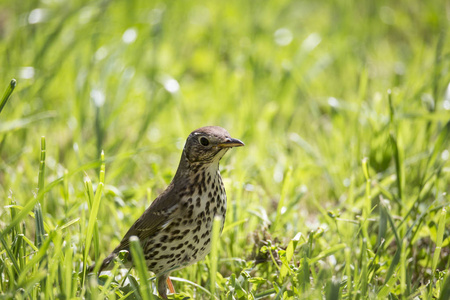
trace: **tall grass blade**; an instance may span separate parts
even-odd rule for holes
[[[302,234],[300,232],[296,234],[294,238],[290,241],[286,250],[286,263],[289,264],[294,254],[294,252],[297,247],[297,246]],[[287,275],[290,269],[288,265],[284,264],[281,266],[280,275],[280,280],[282,281]]]
[[[28,271],[35,267],[36,265],[41,264],[41,263],[46,256],[48,248],[53,240],[53,239],[55,232],[51,232],[48,237],[44,242],[39,249],[39,251],[30,259],[26,265],[22,270],[18,280],[18,285],[21,285],[21,283],[26,281],[28,276],[29,276]]]
[[[63,286],[66,299],[70,299],[73,297],[72,290],[73,289],[72,284],[72,273],[73,253],[73,249],[70,245],[66,245],[66,247],[64,253],[64,269],[63,267],[64,272],[63,277],[64,275],[64,281],[63,279],[64,286]]]
[[[445,232],[446,216],[447,212],[445,208],[443,208],[440,213],[439,218],[438,225],[438,229],[436,237],[436,245],[435,250],[433,254],[432,265],[432,273],[434,274],[435,271],[439,260],[443,242],[444,230]]]
[[[443,284],[442,285],[441,294],[440,292],[439,300],[446,300],[450,299],[450,276],[448,273],[446,277],[446,278]]]
[[[289,169],[286,173],[283,185],[281,192],[280,199],[277,206],[277,212],[275,221],[272,225],[271,230],[275,233],[277,229],[280,225],[282,218],[282,210],[285,205],[286,196],[290,182],[290,181],[292,174],[292,169]]]
[[[340,283],[337,281],[333,279],[332,279],[328,281],[327,286],[326,300],[338,300],[340,297],[340,292],[339,294],[340,288]]]
[[[0,123],[0,133],[16,131],[20,129],[26,128],[31,124],[42,120],[56,117],[58,115],[53,111],[46,111],[48,112],[43,112],[37,113],[31,116],[6,122],[4,122]]]
[[[400,146],[399,140],[395,138],[395,136],[391,134],[390,137],[391,144],[394,150],[394,157],[396,173],[396,178],[398,193],[398,198],[402,204],[404,199],[403,198],[404,182],[405,184],[404,177],[404,165],[403,161],[404,159],[401,144]]]
[[[399,236],[396,228],[392,218],[384,204],[382,204],[383,208],[388,219],[390,225],[395,237],[396,242],[397,250],[391,262],[384,281],[389,282],[392,276],[400,261],[402,250],[402,241]],[[388,288],[389,286],[387,285],[382,288],[382,290]],[[384,291],[383,293],[389,293],[389,289],[388,291]]]
[[[345,268],[345,272],[347,279],[347,290],[348,300],[352,300],[353,298],[353,294],[352,296],[353,290],[353,286],[352,271],[351,264],[352,260],[351,255],[351,250],[348,246],[344,251],[345,255],[345,264],[346,262]]]
[[[450,121],[448,121],[445,125],[440,132],[434,145],[428,160],[427,163],[427,168],[434,165],[435,164],[439,154],[441,154],[443,150],[448,148],[447,144],[448,144],[450,133]]]
[[[42,206],[40,202],[44,203],[45,197],[44,199],[45,194],[43,194],[41,199],[36,204],[34,210],[36,226],[35,241],[37,247],[39,248],[42,244],[44,239],[45,233],[43,217]],[[40,160],[38,176],[38,193],[45,190],[44,189],[45,166],[46,152],[46,148],[45,137],[41,137],[41,145]]]
[[[212,237],[211,243],[210,262],[210,291],[212,295],[215,295],[216,287],[216,283],[217,269],[219,257],[220,236],[220,232],[222,224],[222,218],[216,215],[213,222]]]
[[[407,262],[407,253],[406,255],[407,249],[405,243],[402,243],[401,245],[400,266],[400,272],[399,276],[400,282],[400,288],[401,294],[406,296],[406,292],[407,268],[406,264]]]
[[[151,284],[149,281],[148,273],[144,255],[142,248],[140,244],[139,238],[133,235],[130,239],[130,249],[133,259],[133,263],[136,269],[140,279],[139,289],[141,296],[143,300],[149,300],[153,299],[153,294],[151,290]]]
[[[16,272],[19,274],[21,270],[13,253],[8,245],[8,244],[4,238],[4,237],[0,231],[0,242],[1,242],[11,261],[14,267]]]
[[[368,224],[367,220],[369,217],[371,213],[371,198],[372,200],[371,181],[369,171],[369,159],[366,157],[362,159],[362,166],[363,172],[365,179],[365,186],[364,203],[362,213],[363,218],[361,226],[362,233],[364,237],[365,241],[365,243],[371,243],[367,241],[369,237],[368,230]]]
[[[95,224],[97,223],[97,217],[98,213],[104,185],[105,175],[105,166],[104,153],[102,150],[101,157],[100,178],[93,200],[92,205],[89,216],[87,231],[86,233],[85,246],[83,258],[83,283],[85,282],[87,262],[87,256],[88,258],[90,248],[94,235]],[[90,192],[88,189],[88,196]]]
[[[385,206],[380,203],[383,201],[384,201],[382,197],[380,197],[379,214],[380,215],[379,220],[379,225],[377,238],[376,247],[379,248],[383,240],[385,240],[386,236],[387,226],[387,216],[384,207]]]
[[[368,264],[366,256],[367,256],[367,244],[366,239],[363,239],[362,243],[361,256],[360,258],[361,272],[360,280],[361,294],[363,298],[366,298],[368,282],[368,270],[367,266]]]
[[[6,89],[4,93],[0,102],[0,113],[1,113],[8,100],[9,99],[17,84],[16,80],[14,79],[12,79],[10,83]]]

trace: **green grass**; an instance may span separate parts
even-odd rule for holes
[[[450,63],[449,4],[441,0],[417,1],[204,1],[74,1],[3,1],[0,5],[0,90],[6,89],[0,101],[0,299],[49,299],[153,299],[154,277],[139,266],[128,272],[117,263],[111,274],[99,277],[85,272],[85,265],[100,261],[114,248],[131,224],[169,183],[176,170],[185,138],[192,130],[205,125],[221,125],[247,146],[231,150],[220,163],[229,201],[224,231],[206,260],[173,273],[177,300],[188,296],[197,299],[450,299],[450,234],[449,199]],[[132,250],[139,257],[140,249],[136,243]]]

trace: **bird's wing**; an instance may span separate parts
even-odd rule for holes
[[[173,219],[178,217],[180,213],[179,202],[179,197],[173,189],[171,184],[165,191],[154,200],[152,204],[134,224],[130,228],[123,238],[120,244],[113,252],[116,253],[122,250],[127,250],[129,246],[129,238],[132,236],[136,236],[142,241],[162,229],[168,226],[173,220]]]

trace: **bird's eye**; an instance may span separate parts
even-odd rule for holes
[[[200,143],[204,146],[208,146],[210,143],[208,139],[204,137],[201,137],[199,141],[200,141]]]

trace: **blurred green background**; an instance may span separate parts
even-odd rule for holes
[[[132,155],[112,162],[107,175],[108,184],[146,185],[154,173],[150,166],[163,169],[169,178],[176,166],[185,137],[193,129],[210,124],[224,126],[233,135],[247,142],[247,149],[232,154],[232,165],[248,172],[240,179],[262,185],[269,195],[276,194],[284,172],[290,166],[306,186],[322,183],[314,192],[320,199],[335,200],[345,191],[344,180],[350,178],[363,156],[373,156],[377,171],[385,171],[390,159],[373,147],[386,143],[385,126],[388,117],[387,90],[392,89],[394,106],[405,115],[422,114],[431,106],[433,111],[448,113],[448,98],[443,97],[449,80],[447,31],[449,8],[445,1],[390,2],[386,1],[244,1],[209,2],[196,1],[12,1],[2,3],[0,30],[2,71],[0,77],[5,86],[12,77],[18,80],[18,88],[2,115],[2,131],[8,130],[2,145],[2,192],[6,193],[11,186],[20,183],[17,193],[29,193],[24,187],[29,186],[28,163],[36,166],[40,135],[46,136],[48,144],[49,176],[60,176],[63,169],[71,170],[98,157],[102,148],[108,157],[116,157],[124,153]],[[423,140],[413,134],[404,136],[405,143],[414,147],[409,157],[422,150]],[[405,119],[404,126],[427,126],[427,118],[412,117]],[[310,145],[312,156],[299,146],[300,140]],[[4,124],[15,120],[13,130]],[[444,45],[437,50],[439,40]]]
[[[41,135],[47,138],[46,182],[50,183],[68,173],[67,190],[61,182],[47,193],[43,206],[45,221],[53,226],[67,222],[87,209],[83,179],[88,174],[94,183],[98,180],[98,160],[102,149],[106,157],[106,187],[99,214],[100,253],[106,254],[156,195],[169,183],[176,169],[185,139],[192,130],[205,125],[219,125],[246,143],[246,147],[229,151],[221,165],[229,198],[228,224],[249,220],[223,236],[227,257],[251,258],[252,248],[248,242],[254,234],[270,227],[269,233],[283,244],[299,232],[305,234],[320,227],[325,229],[326,238],[320,242],[323,250],[339,240],[355,243],[353,230],[336,232],[326,219],[326,211],[330,210],[350,220],[358,220],[367,202],[364,195],[366,182],[360,162],[367,156],[370,176],[374,181],[371,208],[375,207],[380,193],[391,201],[392,211],[409,224],[437,198],[438,204],[447,203],[449,198],[438,196],[449,191],[449,151],[446,143],[436,155],[436,168],[430,171],[428,162],[436,140],[450,118],[449,2],[441,0],[413,1],[287,1],[283,0],[217,1],[69,1],[55,0],[33,1],[2,1],[0,5],[0,84],[6,87],[11,78],[17,79],[18,86],[0,115],[0,180],[1,226],[9,222],[3,207],[9,203],[8,197],[24,206],[36,190]],[[421,194],[428,171],[433,173],[432,190]],[[79,223],[71,236],[77,244],[84,225]],[[405,215],[415,205],[423,207]],[[231,267],[223,272],[237,272]],[[390,109],[388,89],[392,100]]]

